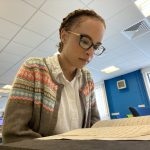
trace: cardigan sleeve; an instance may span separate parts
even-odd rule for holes
[[[33,67],[30,63],[30,61],[26,61],[21,67],[18,72],[16,76],[13,84],[12,89],[9,96],[4,115],[4,123],[2,131],[2,137],[3,143],[8,143],[22,140],[27,139],[29,139],[41,137],[41,135],[40,134],[35,132],[31,129],[29,127],[29,123],[31,119],[33,108],[32,110],[33,105],[34,91],[34,74]]]

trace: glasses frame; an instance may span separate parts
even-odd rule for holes
[[[75,35],[80,37],[79,44],[81,48],[85,49],[86,51],[90,49],[92,46],[94,50],[94,54],[98,56],[100,56],[106,49],[103,47],[101,42],[100,42],[96,44],[94,44],[91,37],[85,34],[80,34],[75,32],[69,31],[67,31],[67,32]],[[80,44],[83,37],[85,37],[89,38],[90,42],[91,40],[91,45],[87,48],[86,49],[83,47],[82,46],[81,44]],[[96,51],[100,51],[99,48],[103,49],[102,50],[102,52],[98,54],[97,55]],[[96,50],[97,45],[99,45],[99,46]]]

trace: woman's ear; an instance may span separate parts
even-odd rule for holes
[[[61,34],[60,38],[61,36],[61,41],[63,44],[66,43],[68,36],[68,34],[65,29],[63,29],[61,30]]]

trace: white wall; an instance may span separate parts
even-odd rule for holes
[[[150,84],[148,80],[147,73],[150,73],[150,67],[146,67],[146,68],[141,69],[141,71],[143,75],[144,80],[146,88],[149,98],[150,101]]]

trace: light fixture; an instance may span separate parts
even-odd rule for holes
[[[12,85],[6,85],[1,88],[5,89],[11,89],[12,87]]]
[[[143,14],[145,17],[150,16],[150,0],[137,0],[134,2],[135,4]]]
[[[0,93],[9,93],[12,87],[12,85],[4,85],[4,86],[0,88]]]
[[[56,55],[60,54],[60,52],[58,51],[53,54]]]
[[[111,67],[108,67],[104,69],[100,70],[103,72],[107,73],[108,74],[116,71],[120,69],[119,68],[114,66],[109,66]]]

